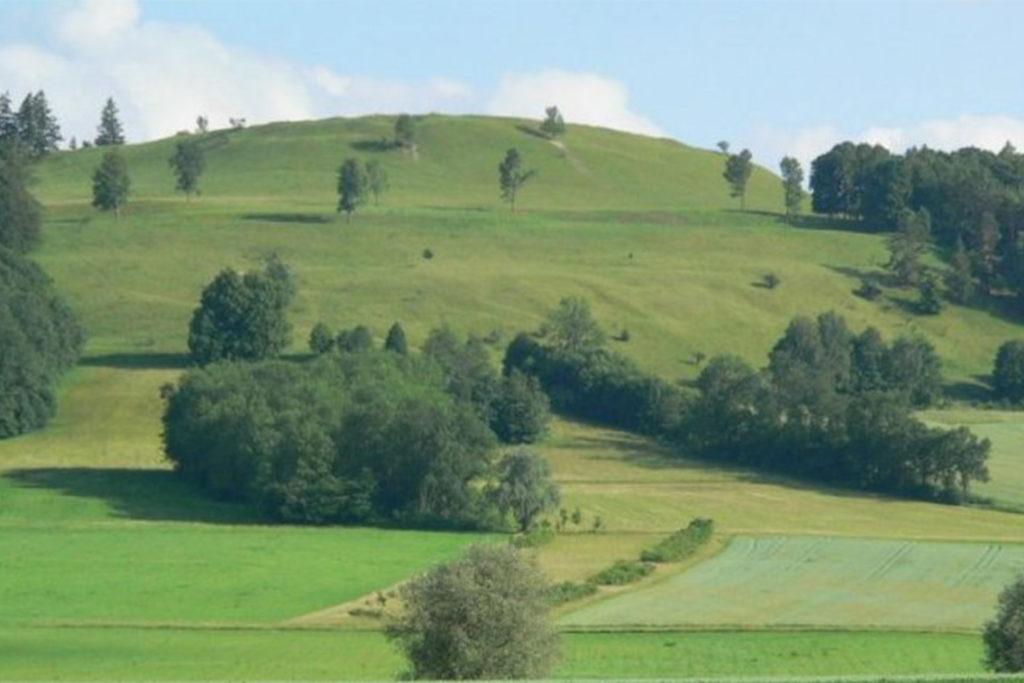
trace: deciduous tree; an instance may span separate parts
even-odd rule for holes
[[[366,175],[356,158],[349,158],[340,167],[338,177],[338,193],[339,197],[338,212],[344,212],[346,216],[346,222],[350,222],[351,214],[366,201],[366,196],[368,188],[368,183]]]
[[[753,170],[752,155],[749,150],[745,149],[738,154],[729,155],[726,160],[725,170],[723,176],[730,186],[730,196],[740,199],[741,210],[745,210],[745,197],[747,184]]]
[[[121,209],[127,201],[131,183],[126,162],[120,152],[116,148],[106,152],[93,175],[93,206],[102,210],[112,210],[119,219]]]
[[[499,183],[502,198],[509,203],[511,212],[515,212],[516,200],[518,193],[526,182],[535,175],[536,171],[523,169],[521,157],[515,148],[511,148],[507,152],[503,161],[498,165]]]

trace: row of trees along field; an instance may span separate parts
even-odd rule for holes
[[[41,231],[41,209],[28,190],[30,167],[26,149],[12,139],[0,141],[0,438],[11,437],[42,426],[52,417],[56,408],[55,385],[62,373],[76,363],[84,343],[84,333],[73,312],[56,292],[46,274],[25,255],[39,243]]]
[[[696,382],[697,394],[645,374],[628,360],[602,346],[603,338],[584,301],[567,299],[549,319],[553,329],[542,339],[520,333],[508,347],[503,365],[507,371],[517,370],[537,377],[557,410],[588,420],[668,438],[705,459],[731,462],[849,487],[952,501],[965,500],[972,481],[987,481],[988,440],[979,440],[965,428],[946,430],[928,427],[913,416],[912,409],[930,405],[941,396],[941,364],[930,343],[918,337],[901,338],[888,345],[873,327],[855,335],[840,316],[828,312],[814,320],[800,317],[793,320],[770,354],[768,366],[758,372],[733,355],[711,358]],[[567,324],[572,331],[554,331],[556,324]]]

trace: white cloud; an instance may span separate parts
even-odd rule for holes
[[[438,78],[420,82],[374,79],[338,74],[323,66],[310,68],[287,59],[228,46],[211,33],[197,26],[144,21],[137,0],[80,0],[74,5],[61,7],[53,18],[53,47],[23,44],[0,46],[0,82],[16,96],[43,88],[68,137],[93,137],[104,99],[111,95],[118,103],[129,140],[152,139],[192,127],[198,114],[206,115],[214,127],[225,126],[229,117],[244,117],[251,123],[391,111],[464,110],[474,97],[471,88],[455,80]]]
[[[901,153],[911,147],[927,146],[934,149],[949,150],[972,146],[997,152],[1008,141],[1018,148],[1024,148],[1024,120],[1002,115],[977,115],[967,114],[953,118],[928,120],[904,126],[870,127],[860,131],[844,132],[833,126],[821,126],[792,132],[767,130],[759,131],[754,137],[755,156],[774,169],[783,155],[795,156],[808,171],[810,162],[836,144],[845,140],[881,145],[894,152]]]
[[[629,109],[629,93],[623,83],[591,73],[547,70],[539,72],[507,74],[502,78],[496,91],[485,105],[485,111],[490,114],[539,118],[547,106],[557,105],[567,122],[600,126],[655,136],[667,135],[656,124]]]

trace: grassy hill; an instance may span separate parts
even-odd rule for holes
[[[876,303],[852,295],[862,276],[878,272],[886,254],[881,237],[819,227],[793,227],[780,220],[780,181],[760,168],[751,179],[747,212],[739,212],[721,177],[723,156],[669,141],[571,125],[561,147],[539,137],[521,120],[431,115],[421,120],[418,152],[372,151],[392,131],[390,117],[275,124],[213,135],[198,200],[175,195],[168,162],[174,139],[125,147],[134,193],[120,221],[90,208],[90,176],[102,150],[58,154],[39,165],[34,189],[46,206],[45,242],[35,255],[85,320],[90,336],[84,361],[65,379],[58,416],[46,430],[0,443],[0,548],[18,548],[15,561],[0,552],[0,644],[0,670],[18,678],[365,678],[394,676],[400,664],[370,620],[343,616],[306,631],[295,620],[390,589],[394,583],[487,537],[468,534],[270,527],[240,506],[210,501],[170,473],[160,451],[160,387],[187,368],[186,328],[203,286],[223,267],[252,268],[268,253],[278,252],[298,276],[292,352],[304,352],[309,329],[320,319],[337,328],[368,323],[379,337],[399,319],[416,347],[440,323],[493,339],[495,357],[516,331],[534,328],[563,295],[587,296],[609,332],[631,332],[616,348],[669,380],[696,376],[693,353],[735,352],[760,365],[791,316],[836,309],[856,328],[874,324],[890,335],[921,332],[937,345],[954,389],[976,388],[999,344],[1023,328],[995,312],[949,305],[939,316],[917,317],[906,304],[914,294],[892,290]],[[1024,516],[980,508],[952,507],[843,492],[691,461],[659,444],[619,432],[560,421],[538,450],[550,460],[568,506],[605,522],[601,534],[574,527],[537,552],[542,567],[557,580],[580,580],[617,559],[627,559],[698,515],[715,518],[720,538],[694,565],[663,568],[633,589],[610,591],[559,612],[562,623],[618,629],[628,624],[660,632],[568,633],[562,676],[801,675],[971,673],[980,671],[977,624],[1024,551]],[[964,410],[930,412],[927,419],[942,423],[978,422],[997,442],[988,494],[1009,505],[1024,498],[1018,415]],[[350,155],[380,159],[390,173],[392,190],[347,223],[334,213],[337,166]],[[763,609],[704,608],[680,618],[692,596],[715,589],[716,566],[775,603]],[[523,191],[515,216],[499,203],[496,166],[512,145],[539,174]],[[821,619],[800,617],[800,633],[770,630],[789,623],[795,597],[779,586],[778,575],[820,576]],[[896,617],[857,607],[861,596],[905,603]],[[935,632],[934,615],[959,600],[964,615],[938,625],[967,633]],[[922,576],[946,596],[934,601],[911,590]],[[757,286],[768,271],[782,278],[775,290]]]

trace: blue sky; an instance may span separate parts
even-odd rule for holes
[[[944,2],[783,2],[676,2],[596,0],[289,2],[86,0],[46,3],[9,0],[0,5],[0,86],[18,96],[28,88],[45,87],[70,134],[91,135],[100,105],[109,93],[118,100],[133,138],[150,138],[188,127],[199,112],[215,121],[232,114],[256,121],[399,110],[501,113],[539,116],[546,102],[560,105],[568,119],[668,136],[708,148],[724,137],[736,147],[749,146],[763,163],[773,166],[784,152],[806,159],[839,139],[866,139],[897,148],[912,144],[997,146],[1009,138],[1024,147],[1024,103],[1019,52],[1024,3],[963,0]]]

